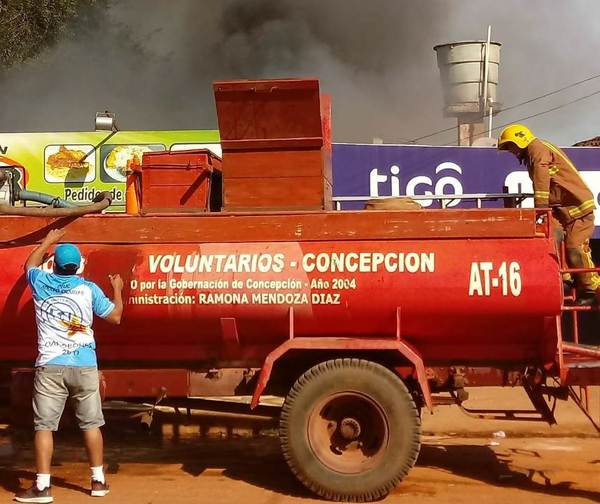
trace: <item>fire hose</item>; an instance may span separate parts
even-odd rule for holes
[[[65,208],[76,207],[77,205],[66,200],[43,193],[32,191],[20,190],[18,194],[18,201],[29,201],[41,203],[51,206],[55,208]]]
[[[32,201],[45,204],[51,206],[41,207],[17,207],[12,205],[0,204],[0,215],[32,216],[43,217],[75,217],[100,212],[110,206],[112,200],[112,196],[110,192],[106,191],[98,193],[91,204],[87,205],[79,206],[57,197],[42,193],[17,189],[13,183],[12,192],[14,201]],[[0,187],[5,182],[11,183],[13,180],[12,173],[7,170],[0,170]]]

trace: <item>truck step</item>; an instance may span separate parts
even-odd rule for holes
[[[581,358],[573,359],[569,358],[565,360],[565,364],[567,368],[574,369],[599,368],[600,368],[600,360]]]

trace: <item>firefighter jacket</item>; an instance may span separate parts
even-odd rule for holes
[[[527,146],[525,161],[529,171],[529,175],[533,182],[535,207],[553,207],[556,218],[563,223],[567,223],[593,212],[596,206],[594,196],[567,155],[559,148],[545,141],[536,138]]]

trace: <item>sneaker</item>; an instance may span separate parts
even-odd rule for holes
[[[51,487],[47,487],[42,490],[38,490],[37,485],[34,483],[30,488],[22,491],[15,495],[15,499],[17,502],[32,503],[53,503],[53,498],[51,494]]]
[[[577,306],[595,306],[597,303],[597,297],[595,292],[585,292],[580,294],[577,298],[574,303]]]
[[[101,497],[106,496],[109,492],[109,487],[105,480],[104,484],[100,482],[92,479],[91,484],[91,496],[94,497]]]

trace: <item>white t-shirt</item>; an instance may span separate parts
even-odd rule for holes
[[[35,366],[41,366],[47,364],[86,367],[97,366],[94,335],[92,325],[94,314],[103,318],[109,315],[115,307],[98,286],[76,275],[63,276],[45,272],[38,268],[29,268],[27,272],[27,280],[32,290],[38,331],[38,355]]]

